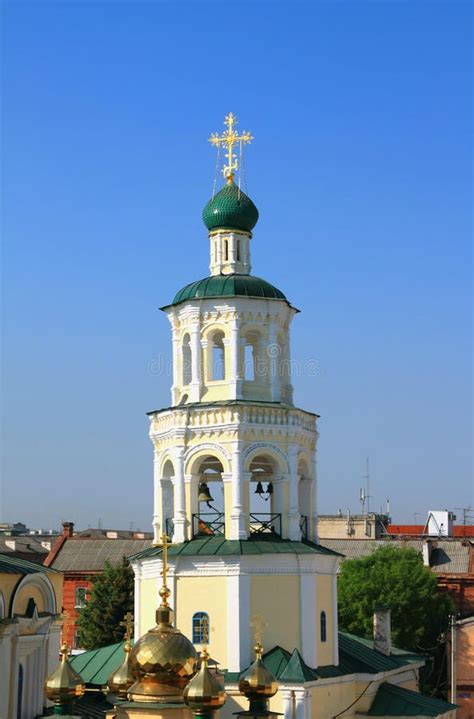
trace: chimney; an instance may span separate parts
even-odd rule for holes
[[[69,538],[73,537],[74,531],[74,523],[72,522],[64,522],[62,523],[63,531],[63,536]]]
[[[389,606],[385,605],[376,605],[374,608],[373,622],[374,640],[374,649],[387,656],[391,655],[391,611]]]

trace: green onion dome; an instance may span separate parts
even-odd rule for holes
[[[259,214],[255,205],[249,197],[239,189],[231,179],[206,205],[202,215],[203,221],[209,231],[220,228],[238,230],[247,232],[251,232],[258,220]]]
[[[275,299],[287,301],[287,299],[283,292],[268,282],[262,279],[251,275],[235,274],[221,275],[213,275],[187,285],[176,294],[171,304],[176,305],[184,301],[196,299],[223,297],[234,297],[239,296],[253,298],[262,298]]]

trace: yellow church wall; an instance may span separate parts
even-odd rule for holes
[[[251,598],[250,617],[257,615],[264,617],[266,625],[263,637],[264,644],[270,647],[279,645],[290,651],[296,648],[300,649],[300,585],[298,576],[284,575],[269,575],[251,576]],[[281,601],[274,602],[273,597],[285,598],[285,615],[282,617]]]
[[[14,589],[22,575],[6,574],[0,574],[0,590],[3,595],[5,608],[5,612],[7,613],[10,605],[11,599]]]
[[[317,652],[318,664],[322,666],[334,663],[334,642],[333,638],[334,634],[333,597],[333,577],[328,575],[318,575],[317,580],[317,591],[316,614],[315,618],[316,626],[316,632],[318,640]],[[320,632],[320,615],[323,610],[326,614],[326,641],[322,643]]]
[[[356,692],[356,683],[354,680],[335,684],[317,686],[311,687],[311,698],[312,716],[321,719],[329,719],[338,714],[351,704],[358,695]],[[354,716],[355,712],[360,710],[358,703],[340,716],[345,717]]]
[[[227,634],[222,630],[232,618],[227,618],[227,580],[226,576],[206,577],[204,581],[196,581],[196,577],[184,577],[176,578],[177,611],[175,624],[188,638],[192,639],[192,618],[195,612],[201,611],[209,614],[210,632],[208,645],[210,654],[214,657],[225,667],[227,662]]]
[[[153,578],[149,579],[142,579],[140,585],[140,603],[139,620],[140,624],[139,631],[140,636],[156,625],[155,614],[159,601],[157,580]]]

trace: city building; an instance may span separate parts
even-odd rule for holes
[[[63,631],[63,639],[74,651],[81,649],[80,636],[78,626],[79,611],[85,604],[92,585],[92,578],[102,574],[106,560],[112,564],[120,562],[124,558],[150,547],[152,534],[148,533],[121,530],[89,529],[75,534],[73,522],[64,522],[62,534],[58,538],[44,561],[44,565],[61,572],[64,576],[63,609],[66,619]]]
[[[32,562],[5,554],[0,554],[0,715],[1,719],[32,719],[42,713],[44,702],[43,687],[45,679],[56,665],[60,643],[62,592],[63,579],[61,573]]]
[[[390,523],[390,516],[387,514],[380,514],[372,512],[368,512],[364,514],[351,514],[350,509],[344,514],[341,510],[337,515],[318,514],[318,537],[323,540],[327,539],[342,538],[364,539],[368,538],[377,539],[387,535],[388,530]]]

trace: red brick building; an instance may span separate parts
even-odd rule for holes
[[[62,609],[65,616],[63,635],[70,647],[80,649],[80,640],[77,623],[80,609],[86,603],[88,593],[92,585],[92,578],[102,573],[107,559],[112,564],[120,562],[123,556],[128,557],[150,546],[152,542],[152,534],[131,531],[92,529],[75,534],[73,522],[64,522],[62,533],[57,539],[43,563],[64,573],[63,605]]]

